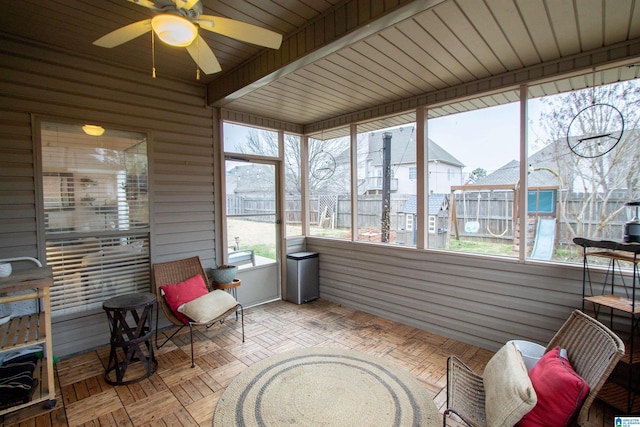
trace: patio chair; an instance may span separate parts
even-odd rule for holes
[[[624,343],[615,333],[598,321],[578,310],[574,310],[567,320],[556,333],[547,345],[545,352],[549,352],[557,347],[567,350],[569,362],[577,374],[584,379],[589,386],[589,391],[577,414],[574,423],[582,426],[587,420],[590,407],[599,392],[625,351]],[[477,374],[454,355],[448,358],[447,375],[447,407],[443,416],[443,426],[447,425],[447,418],[454,414],[467,425],[476,427],[487,426],[486,413],[485,388],[483,377]]]
[[[156,348],[159,349],[163,346],[184,327],[188,326],[190,330],[191,357],[192,367],[194,367],[193,327],[202,326],[208,329],[216,323],[223,323],[229,315],[235,312],[237,322],[239,310],[241,315],[242,335],[242,342],[244,342],[244,322],[243,307],[227,292],[220,290],[213,290],[198,256],[180,260],[161,263],[155,263],[152,267],[152,273],[157,301],[166,317],[172,324],[179,327],[162,344],[158,345],[158,324],[159,310],[156,310],[156,336],[155,340]],[[206,285],[208,291],[206,304],[201,305],[206,310],[213,310],[212,312],[197,316],[197,320],[193,320],[174,312],[160,287],[184,283],[198,275],[200,276]]]

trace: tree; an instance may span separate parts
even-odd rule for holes
[[[481,168],[476,168],[471,172],[470,177],[473,181],[477,181],[478,179],[483,178],[487,176],[487,172],[485,169]]]
[[[311,194],[341,194],[348,193],[350,176],[349,171],[349,137],[342,137],[333,139],[321,140],[310,138],[309,143],[309,190]],[[301,179],[300,175],[301,167],[300,137],[286,133],[284,138],[285,146],[284,166],[285,170],[285,189],[288,194],[301,195]],[[254,154],[271,157],[278,157],[278,146],[277,133],[270,131],[254,129],[250,131],[245,144],[240,145],[241,152],[247,154]]]
[[[552,153],[553,169],[558,172],[562,187],[558,197],[559,215],[562,222],[569,230],[571,237],[584,236],[595,238],[622,238],[617,234],[611,235],[610,223],[624,212],[624,202],[638,199],[640,195],[640,167],[639,133],[638,127],[640,99],[640,84],[635,80],[552,96],[541,100],[544,109],[540,121],[540,128],[552,143],[545,149]],[[624,132],[619,142],[607,153],[600,155],[596,150],[601,148],[596,144],[583,148],[583,154],[572,151],[567,140],[567,128],[580,111],[593,104],[608,104],[618,109],[624,118]],[[614,112],[610,109],[587,109],[587,114],[581,114],[571,128],[586,129],[594,128],[604,135],[611,126],[615,115],[599,115],[600,111]]]

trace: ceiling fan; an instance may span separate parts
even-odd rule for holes
[[[185,47],[191,57],[205,74],[211,74],[221,71],[221,67],[213,52],[202,37],[198,33],[198,28],[213,32],[245,42],[278,50],[282,41],[282,35],[272,31],[250,24],[227,18],[202,14],[203,8],[200,0],[127,0],[134,3],[161,13],[151,18],[136,22],[117,29],[96,40],[93,44],[101,47],[112,48],[127,42],[153,30],[160,40],[173,46]]]

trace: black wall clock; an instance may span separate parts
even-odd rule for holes
[[[331,154],[327,152],[318,152],[314,157],[312,163],[312,169],[311,173],[316,179],[321,180],[325,180],[331,178],[335,172],[336,164],[335,158]]]
[[[571,150],[577,155],[586,158],[595,158],[603,155],[611,151],[621,139],[624,129],[624,119],[621,112],[615,107],[609,104],[594,104],[585,108],[578,112],[569,125],[567,132],[567,142]]]

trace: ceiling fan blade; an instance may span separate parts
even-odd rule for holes
[[[107,34],[93,42],[94,45],[107,48],[112,48],[136,38],[150,31],[151,31],[151,18],[133,23],[115,30]]]
[[[141,6],[156,10],[160,10],[161,9],[157,8],[154,2],[150,0],[128,0],[128,1]]]
[[[201,15],[195,21],[204,29],[210,31],[248,43],[275,49],[279,49],[282,41],[282,35],[267,29],[240,21],[216,16],[206,15]]]
[[[189,54],[196,63],[205,74],[212,74],[222,71],[221,67],[213,52],[202,37],[199,34],[198,37],[188,46],[186,48]]]

